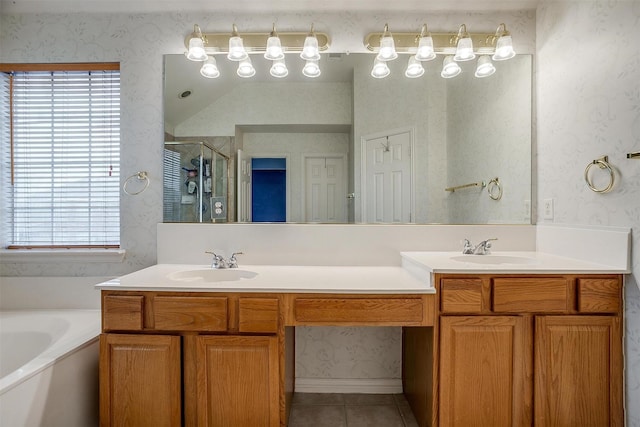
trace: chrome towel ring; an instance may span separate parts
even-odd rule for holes
[[[597,193],[606,193],[610,191],[613,187],[615,182],[615,172],[613,168],[608,161],[608,156],[604,156],[600,158],[595,160],[594,160],[586,166],[584,174],[584,178],[589,188],[593,191]],[[593,165],[597,165],[599,169],[602,169],[607,171],[609,175],[609,182],[607,186],[603,188],[599,188],[595,187],[592,181],[590,170]]]
[[[148,175],[146,171],[139,171],[139,172],[131,176],[126,179],[123,185],[123,190],[126,194],[131,195],[137,195],[141,193],[146,190],[149,185],[150,181]],[[138,181],[145,181],[144,186],[139,191],[133,192],[128,191],[127,187],[130,183],[133,178],[137,178]]]
[[[487,190],[489,194],[489,197],[493,200],[500,200],[502,196],[503,192],[500,182],[498,177],[497,177],[490,180],[487,186]]]

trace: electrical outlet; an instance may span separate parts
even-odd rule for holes
[[[543,218],[546,220],[553,220],[554,216],[554,201],[551,197],[550,199],[545,199],[543,205]]]
[[[531,216],[531,201],[529,200],[524,200],[523,204],[524,216],[524,220],[530,220]]]

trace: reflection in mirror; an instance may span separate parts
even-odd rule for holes
[[[462,73],[453,79],[440,78],[442,58],[423,63],[425,74],[412,80],[404,76],[407,59],[403,56],[389,64],[391,75],[383,79],[371,78],[372,54],[325,54],[319,62],[323,74],[313,80],[302,75],[302,62],[297,55],[287,56],[288,78],[280,79],[269,76],[269,61],[255,59],[256,76],[251,79],[238,78],[233,62],[218,60],[221,77],[208,80],[199,74],[200,64],[189,61],[182,55],[165,55],[165,141],[209,141],[214,149],[229,158],[227,217],[229,221],[253,222],[262,221],[315,222],[484,224],[489,223],[530,223],[531,169],[532,60],[530,55],[519,55],[508,61],[495,62],[496,72],[487,78],[475,78],[475,64],[461,63]],[[502,195],[499,199],[491,196],[486,185],[495,178],[499,179]],[[480,184],[451,191],[444,190],[470,183]],[[271,199],[277,207],[264,205]]]

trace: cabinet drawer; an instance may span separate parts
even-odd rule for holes
[[[480,313],[482,309],[482,280],[478,279],[443,279],[441,282],[440,295],[441,293],[441,311],[445,313]]]
[[[587,279],[578,279],[578,311],[586,313],[616,313],[620,311],[621,307],[621,284],[620,280],[611,278],[591,278]]]
[[[273,333],[277,333],[278,328],[279,303],[277,298],[240,298],[238,303],[239,317],[239,323],[238,328],[240,332]]]
[[[107,331],[111,330],[138,331],[143,329],[143,318],[144,297],[140,295],[130,296],[122,296],[108,295],[103,297],[102,302],[102,312],[103,330]]]
[[[423,304],[421,299],[387,298],[374,299],[370,298],[355,298],[351,299],[333,298],[296,298],[294,305],[294,313],[296,322],[300,324],[365,325],[386,325],[413,324],[420,325],[423,319]]]
[[[494,278],[493,283],[493,312],[543,312],[560,313],[567,312],[572,308],[571,287],[571,281],[564,278]]]
[[[153,309],[154,329],[158,330],[181,331],[227,331],[227,316],[228,306],[226,297],[199,297],[158,296],[154,298]]]

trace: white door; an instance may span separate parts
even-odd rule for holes
[[[237,165],[238,169],[237,174],[237,222],[252,222],[251,213],[252,202],[251,199],[252,194],[251,185],[251,157],[246,156],[242,150],[238,150],[237,157]]]
[[[412,222],[413,214],[412,164],[413,130],[403,130],[401,131],[366,136],[362,138],[362,211],[363,222],[374,223],[407,223]]]
[[[338,157],[305,157],[305,181],[304,206],[306,222],[317,222],[340,223],[346,222],[346,206],[345,159],[342,155]]]

